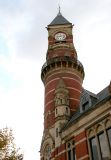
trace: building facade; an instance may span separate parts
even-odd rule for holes
[[[97,94],[95,94],[83,88],[82,84],[84,77],[84,68],[82,64],[78,59],[77,53],[73,41],[73,32],[72,34],[73,25],[66,19],[62,15],[60,11],[59,12],[53,21],[47,26],[48,34],[48,48],[46,56],[46,61],[42,68],[41,74],[41,78],[44,84],[45,89],[44,106],[44,128],[40,152],[41,160],[111,160],[111,83],[105,88]]]

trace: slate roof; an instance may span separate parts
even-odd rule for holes
[[[60,25],[69,24],[73,24],[71,23],[67,20],[67,19],[62,16],[61,12],[59,12],[52,22],[48,25],[48,26],[52,25],[50,26],[55,25]]]
[[[96,104],[94,103],[98,100],[98,96],[95,94],[87,90],[85,90],[84,87],[81,94],[79,107],[80,109],[80,113],[83,112],[89,108],[94,104]]]
[[[97,104],[100,104],[106,101],[110,98],[111,98],[111,93],[109,89],[109,86],[107,87],[97,94],[96,95],[89,91],[87,91],[88,95],[89,93],[89,98],[90,96],[94,98],[91,98],[92,102],[92,106],[89,106],[89,109],[88,107],[85,111],[81,112],[80,110],[80,106],[78,109],[71,118],[68,122],[64,127],[62,130],[63,131],[66,129],[75,122],[77,121],[75,120],[79,120],[78,119],[86,114],[100,105]],[[84,91],[86,92],[86,90]],[[96,97],[96,101],[95,99]]]

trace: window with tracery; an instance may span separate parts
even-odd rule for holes
[[[91,160],[110,160],[111,158],[111,121],[109,120],[106,121],[104,120],[102,121],[98,124],[94,126],[89,130],[88,135],[89,148],[90,156]]]
[[[75,146],[75,144],[74,140],[70,140],[72,141],[67,142],[67,154],[68,160],[76,160]]]

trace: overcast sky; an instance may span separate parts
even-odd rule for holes
[[[78,58],[84,66],[85,72],[85,77],[83,87],[95,93],[97,93],[106,87],[110,83],[111,77],[111,0],[41,0],[0,0],[0,108],[1,112],[0,117],[0,128],[8,126],[12,128],[15,136],[17,145],[23,150],[24,154],[24,160],[39,160],[39,154],[40,144],[42,136],[43,124],[44,93],[44,87],[41,81],[40,75],[42,66],[45,61],[45,58],[47,50],[47,31],[45,27],[54,19],[58,12],[58,5],[60,2],[62,15],[67,19],[74,24],[73,35],[74,33],[74,44],[78,54]]]

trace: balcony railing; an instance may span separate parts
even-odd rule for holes
[[[50,65],[54,63],[66,61],[64,62],[70,62],[79,66],[82,68],[83,68],[83,66],[81,62],[75,58],[69,57],[67,56],[63,56],[65,57],[55,57],[50,59],[45,62],[42,68],[42,72],[44,69],[45,68]]]

